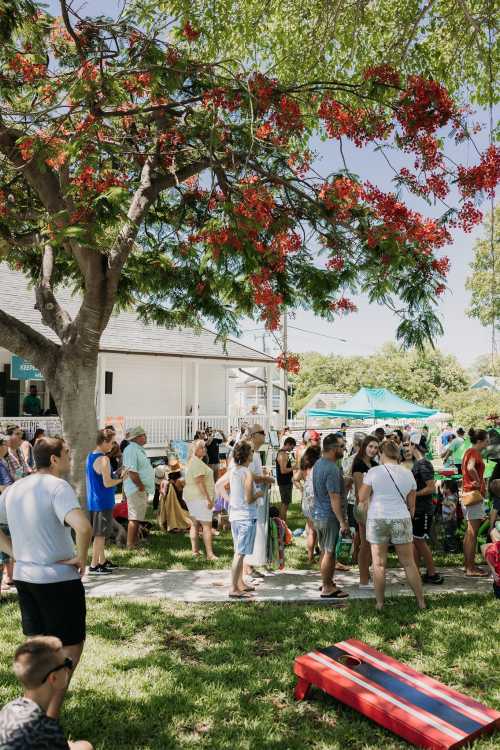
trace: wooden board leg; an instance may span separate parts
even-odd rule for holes
[[[304,679],[303,678],[299,678],[296,685],[294,693],[294,698],[298,701],[304,700],[308,695],[311,684]]]

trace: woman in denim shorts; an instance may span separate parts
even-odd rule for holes
[[[412,517],[415,507],[415,499],[416,483],[412,473],[399,465],[400,449],[396,443],[387,440],[383,442],[380,448],[380,465],[369,470],[364,477],[358,496],[359,503],[368,506],[366,532],[366,537],[371,546],[373,562],[373,575],[377,610],[381,610],[384,604],[385,580],[388,546],[394,544],[400,562],[404,569],[407,580],[413,591],[420,609],[425,609],[425,604],[421,579],[414,559],[413,543]]]

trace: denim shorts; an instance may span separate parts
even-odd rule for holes
[[[395,519],[367,519],[366,536],[368,542],[372,544],[393,544],[395,545],[413,543],[413,534],[412,521],[410,517]]]
[[[317,533],[318,541],[318,545],[321,552],[326,552],[331,553],[335,552],[339,534],[340,527],[337,518],[326,519],[313,520],[313,526]]]
[[[242,555],[249,555],[253,554],[256,532],[256,519],[243,519],[241,520],[235,520],[231,521],[231,528],[233,539],[235,553]]]

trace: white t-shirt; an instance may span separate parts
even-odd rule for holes
[[[256,518],[257,512],[255,503],[247,503],[245,496],[245,483],[246,479],[250,474],[248,467],[233,465],[230,470],[230,487],[229,518],[230,521],[243,520]]]
[[[416,482],[412,472],[405,468],[394,464],[386,465],[384,464],[370,469],[363,478],[363,483],[371,487],[372,491],[367,517],[368,520],[409,518],[410,514],[405,501],[408,495],[412,490],[416,490]]]
[[[248,467],[254,476],[263,476],[263,469],[262,462],[260,454],[257,450],[254,450],[253,457],[251,462]]]
[[[78,579],[79,574],[75,567],[58,563],[61,560],[72,559],[75,555],[75,548],[71,535],[71,529],[63,523],[68,512],[81,507],[73,489],[66,480],[47,474],[36,473],[17,481],[6,489],[0,497],[0,523],[8,524],[12,539],[13,553],[15,562],[13,579],[31,583],[45,584]]]

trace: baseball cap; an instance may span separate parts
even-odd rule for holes
[[[131,440],[138,437],[146,434],[146,433],[145,429],[141,426],[139,425],[132,428],[128,431],[128,438]]]
[[[311,430],[309,433],[309,439],[312,440],[319,441],[321,438],[321,436],[319,432],[315,430]]]
[[[259,424],[258,423],[251,425],[249,428],[249,432],[250,436],[261,433],[266,434],[264,428]]]

